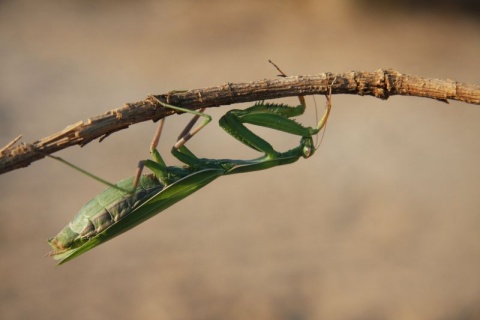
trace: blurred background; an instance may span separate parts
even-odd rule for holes
[[[480,319],[480,143],[480,111],[479,106],[399,96],[383,101],[370,97],[334,95],[332,114],[321,146],[314,157],[290,165],[259,172],[221,178],[133,230],[60,267],[43,255],[49,251],[46,240],[60,231],[87,201],[104,189],[102,185],[48,158],[0,177],[0,319]],[[478,1],[417,1],[324,0],[242,1],[5,1],[0,1],[0,147],[22,133],[24,142],[31,142],[61,130],[66,126],[154,94],[274,77],[278,73],[266,60],[273,59],[287,74],[298,75],[392,68],[404,73],[480,84],[480,18]],[[147,122],[112,135],[108,139],[56,153],[112,182],[133,175],[138,161],[149,157],[148,148],[157,124]],[[188,144],[199,157],[246,159],[259,156],[220,130],[216,122],[231,106],[207,110],[216,120]],[[169,116],[159,149],[170,164],[178,164],[168,152],[189,116]],[[282,151],[296,145],[299,139],[267,130],[256,131]],[[315,103],[321,114],[325,98],[308,99],[309,108],[300,122],[315,125]],[[291,97],[285,103],[296,104],[297,100]]]

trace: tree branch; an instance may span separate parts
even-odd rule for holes
[[[387,99],[392,95],[404,95],[431,98],[448,103],[448,99],[474,104],[480,104],[480,86],[448,80],[433,79],[403,74],[391,69],[381,69],[373,72],[325,73],[308,76],[295,76],[267,79],[246,83],[228,83],[215,87],[197,89],[181,92],[172,92],[148,97],[142,101],[127,104],[121,108],[109,111],[101,115],[91,118],[86,122],[80,121],[71,125],[59,132],[29,144],[14,145],[16,140],[0,150],[0,174],[27,166],[34,161],[44,158],[46,154],[50,154],[74,145],[83,146],[97,138],[101,141],[112,133],[127,128],[133,124],[149,120],[155,121],[175,113],[160,105],[156,99],[177,106],[190,109],[206,108],[237,103],[301,95],[326,94],[329,86],[333,83],[332,94],[348,94],[369,95],[382,99]]]

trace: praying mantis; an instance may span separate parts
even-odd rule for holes
[[[313,139],[326,125],[331,109],[331,86],[330,84],[324,113],[316,127],[306,127],[292,119],[304,113],[306,106],[304,96],[299,96],[300,105],[293,107],[283,104],[258,102],[253,106],[243,110],[234,109],[227,112],[219,121],[219,125],[230,135],[247,146],[262,153],[263,156],[250,160],[214,159],[197,158],[184,144],[211,121],[211,117],[202,110],[195,111],[171,105],[161,101],[152,96],[162,107],[195,115],[180,135],[176,143],[171,150],[172,155],[186,165],[183,167],[166,165],[157,148],[164,122],[164,119],[159,120],[159,126],[150,147],[151,159],[140,161],[136,175],[121,181],[113,185],[93,175],[58,157],[49,156],[78,170],[109,186],[109,187],[85,205],[70,223],[48,242],[52,250],[48,255],[62,264],[125,232],[161,212],[177,202],[187,197],[221,176],[262,170],[295,162],[301,157],[310,158],[316,150]],[[256,125],[292,134],[301,137],[298,146],[284,152],[276,151],[270,144],[247,128],[244,124]],[[141,174],[144,167],[149,168],[154,174]],[[204,118],[202,123],[193,128],[200,117]]]

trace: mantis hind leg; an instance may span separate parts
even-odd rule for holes
[[[127,190],[120,187],[101,178],[90,172],[83,169],[64,159],[60,157],[51,155],[49,154],[45,154],[45,156],[60,162],[68,166],[81,173],[86,175],[91,178],[107,186],[118,190],[122,192],[129,193],[130,193],[135,189],[131,190]]]
[[[174,106],[167,103],[161,101],[154,96],[151,96],[160,104],[164,107],[170,109],[181,112],[193,114],[194,116],[186,126],[181,132],[175,145],[174,146],[175,149],[179,149],[190,139],[209,123],[212,119],[210,115],[204,113],[205,108],[200,109],[200,111],[190,110],[190,109]],[[153,150],[157,147],[161,129],[158,129],[151,146],[151,150]],[[193,127],[200,117],[204,117],[204,120],[201,124],[194,128]],[[162,121],[159,126],[163,126],[163,119],[159,120]]]
[[[203,112],[205,108],[197,111],[175,106],[169,104],[161,101],[155,97],[152,96],[156,101],[164,107],[177,111],[193,114],[194,116],[181,132],[175,144],[172,149],[172,154],[182,162],[188,165],[194,165],[198,163],[198,158],[183,145],[189,140],[211,121],[211,116]],[[164,123],[163,117],[159,122],[158,128],[150,146],[150,152],[153,160],[140,160],[134,182],[134,189],[137,186],[143,170],[145,166],[152,170],[159,180],[165,184],[169,183],[170,173],[163,159],[157,149]],[[204,121],[196,127],[194,127],[200,117],[204,117]]]

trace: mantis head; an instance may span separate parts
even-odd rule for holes
[[[301,143],[300,144],[302,148],[302,155],[304,158],[308,158],[312,156],[314,153],[316,149],[314,146],[314,143],[312,137],[302,137]]]

